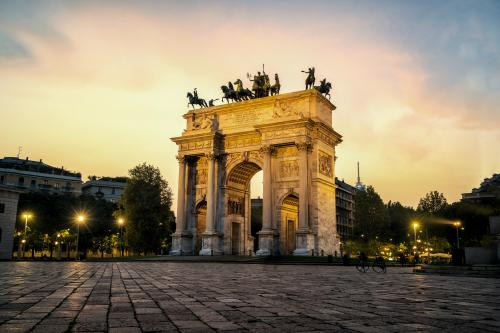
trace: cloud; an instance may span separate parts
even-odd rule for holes
[[[31,52],[27,49],[25,45],[11,36],[1,31],[0,32],[0,61],[5,60],[25,60],[31,58]]]

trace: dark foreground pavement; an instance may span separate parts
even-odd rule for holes
[[[347,332],[477,332],[500,331],[500,279],[487,278],[417,275],[410,273],[411,269],[390,268],[387,274],[358,273],[354,267],[323,266],[153,262],[90,263],[80,262],[0,262],[0,332],[57,332],[74,331],[91,332],[208,332],[218,330],[268,332],[342,331]]]

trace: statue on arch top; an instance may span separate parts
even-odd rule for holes
[[[194,88],[194,89],[193,93],[189,92],[188,92],[186,97],[187,97],[189,101],[188,104],[188,108],[190,104],[195,110],[195,105],[199,105],[201,107],[199,108],[207,107],[209,107],[208,106],[207,102],[203,99],[199,98],[198,95],[197,88]]]
[[[329,100],[331,96],[330,94],[330,90],[332,89],[332,87],[331,83],[326,81],[326,78],[322,79],[324,80],[320,80],[320,85],[318,86],[313,87],[320,92],[320,93],[326,97],[327,97],[327,95]]]
[[[307,73],[308,75],[305,81],[306,88],[304,89],[311,89],[314,87],[315,79],[315,68],[313,67],[307,69],[307,71],[303,71],[303,70],[300,72]]]

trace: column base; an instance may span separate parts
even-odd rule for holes
[[[258,231],[259,243],[259,248],[256,253],[257,256],[268,256],[273,254],[274,242],[274,232],[272,231],[260,231],[259,233]]]
[[[220,247],[220,235],[216,234],[218,233],[203,233],[202,238],[202,248],[199,253],[200,256],[206,256],[220,255],[224,254]]]
[[[314,235],[308,231],[306,230],[300,230],[296,232],[296,248],[293,252],[294,257],[295,256],[303,256],[314,255]]]
[[[170,251],[169,250],[169,255],[175,256],[184,255],[193,255],[193,251],[192,242],[193,237],[191,233],[187,232],[181,233],[174,233],[172,236],[172,247]]]

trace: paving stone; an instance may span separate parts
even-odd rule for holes
[[[441,333],[448,332],[498,332],[500,325],[499,314],[500,283],[498,279],[425,275],[415,275],[405,268],[389,268],[388,274],[358,273],[353,267],[248,265],[238,264],[154,262],[77,262],[7,262],[0,264],[0,332],[124,332],[241,332],[245,331],[262,332],[414,332],[421,331]]]

